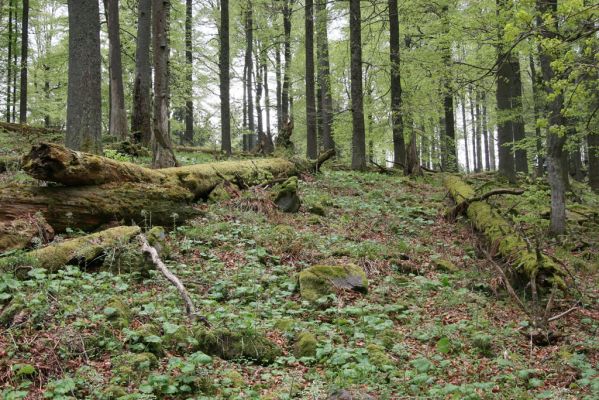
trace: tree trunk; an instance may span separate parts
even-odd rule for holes
[[[252,134],[256,133],[254,117],[253,86],[252,80],[253,74],[253,17],[252,2],[251,0],[247,0],[247,8],[245,11],[245,22],[246,48],[245,59],[247,67],[246,87],[247,95],[247,101],[248,127]]]
[[[282,92],[281,96],[282,120],[283,127],[287,126],[291,124],[290,103],[290,87],[291,85],[290,70],[292,58],[291,51],[291,22],[293,4],[295,0],[284,0],[283,14],[284,36],[284,72]]]
[[[351,64],[351,97],[352,119],[353,132],[352,137],[352,169],[357,170],[364,170],[366,166],[365,131],[363,103],[362,62],[361,23],[361,11],[360,0],[350,0],[350,42]]]
[[[498,120],[498,133],[499,163],[498,168],[499,174],[506,178],[510,182],[515,182],[516,180],[514,156],[512,152],[514,134],[514,123],[512,113],[511,87],[513,74],[512,65],[509,60],[511,56],[499,52],[498,68],[497,73],[497,85],[496,96]]]
[[[127,139],[128,135],[127,117],[125,107],[121,53],[120,31],[119,10],[118,0],[105,0],[105,4],[108,21],[109,47],[110,79],[110,101],[111,107],[109,129],[110,134],[122,140]]]
[[[595,131],[596,132],[589,132],[586,137],[588,150],[588,164],[589,184],[591,188],[595,193],[599,193],[599,133]]]
[[[135,141],[147,147],[150,145],[152,136],[151,115],[151,73],[152,75],[150,60],[151,24],[151,16],[152,0],[139,0],[138,11],[137,41],[136,46],[135,80],[134,82],[133,99],[131,130]]]
[[[281,94],[282,96],[282,82],[281,63],[281,59],[280,44],[278,41],[275,46],[275,63],[276,85],[276,97],[277,119],[277,131],[280,135],[283,126],[282,105]]]
[[[389,9],[390,35],[391,88],[391,100],[392,124],[394,156],[394,161],[405,164],[406,162],[406,149],[403,131],[402,98],[401,76],[400,69],[400,45],[398,4],[397,0],[389,0],[388,5]]]
[[[529,63],[532,85],[533,107],[533,113],[535,129],[536,149],[536,176],[541,178],[544,174],[544,162],[543,147],[541,129],[537,122],[540,116],[539,94],[539,90],[542,86],[542,77],[537,72],[533,55],[529,54]]]
[[[232,154],[231,136],[230,93],[230,56],[229,33],[229,0],[221,0],[221,4],[220,29],[219,33],[220,41],[219,64],[220,76],[220,91],[221,113],[221,150],[228,155]]]
[[[483,171],[483,163],[482,140],[482,133],[481,114],[481,110],[480,101],[481,103],[480,91],[477,90],[476,95],[476,99],[475,110],[476,110],[474,123],[476,127],[476,142],[477,158],[477,162],[478,172]]]
[[[68,0],[69,35],[69,57],[68,80],[66,144],[69,148],[95,153],[102,153],[101,132],[101,66],[99,4],[97,0]]]
[[[152,26],[154,65],[154,92],[153,151],[152,166],[155,168],[161,168],[177,166],[177,162],[172,147],[169,129],[169,98],[170,94],[169,89],[169,40],[168,36],[169,28],[169,17],[170,0],[153,0],[152,13]]]
[[[330,63],[328,37],[328,19],[327,4],[326,0],[316,0],[316,31],[319,87],[320,91],[320,100],[321,106],[320,111],[320,115],[322,122],[322,130],[321,134],[322,145],[324,150],[335,149],[335,144],[333,134],[333,103],[331,86]]]
[[[22,28],[21,51],[20,81],[20,98],[19,121],[22,124],[27,123],[27,96],[28,74],[28,36],[29,14],[29,0],[23,0],[22,7]]]
[[[512,108],[511,113],[514,114],[514,145],[516,146],[514,150],[515,164],[516,172],[520,172],[528,174],[528,162],[526,149],[521,148],[525,139],[525,127],[523,115],[522,90],[522,86],[520,70],[520,62],[517,54],[514,54],[512,60],[513,66],[511,70],[513,74],[511,88],[511,104]]]
[[[451,75],[451,71],[453,67],[452,56],[451,43],[449,39],[449,34],[450,26],[448,5],[442,5],[443,30],[445,38],[443,52],[443,61],[445,68],[443,81],[444,89],[443,97],[444,101],[443,103],[445,128],[443,142],[443,154],[445,162],[442,168],[446,171],[457,172],[457,152],[455,138],[455,124],[454,109],[453,92]]]
[[[271,127],[271,108],[269,92],[269,87],[268,68],[268,64],[267,53],[262,57],[264,57],[263,69],[264,73],[263,78],[264,100],[266,115],[266,131],[265,142],[263,145],[263,147],[265,154],[271,154],[274,150],[274,145]]]
[[[263,117],[262,101],[263,79],[263,72],[261,56],[261,43],[257,42],[256,44],[257,49],[255,54],[256,60],[255,67],[256,65],[256,92],[255,103],[257,120],[258,148],[259,152],[264,152],[264,146],[266,143],[264,130]]]
[[[418,156],[417,147],[417,138],[416,133],[413,122],[411,120],[409,127],[410,131],[409,140],[407,148],[405,166],[404,171],[405,175],[412,176],[422,176],[423,174],[422,170],[420,166],[420,160]]]
[[[12,72],[12,59],[13,45],[12,41],[13,33],[13,4],[14,0],[9,0],[8,30],[8,34],[7,38],[8,42],[7,61],[7,71],[6,94],[6,122],[9,123],[11,122],[11,94]]]
[[[470,164],[468,150],[468,134],[467,130],[466,109],[466,97],[464,94],[461,98],[461,108],[462,120],[464,140],[465,149],[465,153],[466,171],[468,174],[470,171]]]
[[[557,131],[563,124],[563,118],[561,113],[563,105],[563,96],[561,92],[555,94],[552,84],[555,74],[551,65],[555,56],[541,49],[540,56],[540,64],[544,85],[545,92],[548,98],[546,103],[549,125],[547,136],[547,165],[548,179],[551,189],[551,204],[550,233],[554,235],[564,234],[566,230],[566,198],[565,193],[568,183],[565,178],[563,160],[564,152],[563,148],[567,138],[566,134],[561,136]],[[557,0],[537,0],[537,10],[541,15],[540,20],[545,21],[545,17],[551,17],[549,24],[539,24],[541,36],[545,39],[550,40],[554,39],[557,31]]]
[[[314,52],[314,11],[313,0],[305,0],[305,70],[306,100],[307,154],[308,159],[315,159],[318,154],[318,148],[316,126],[317,128],[316,120],[315,75]]]
[[[472,137],[473,161],[473,168],[474,172],[480,172],[480,166],[479,161],[480,157],[479,150],[479,146],[477,127],[475,113],[475,108],[472,87],[469,85],[468,92],[471,123]]]
[[[489,134],[487,114],[487,107],[486,92],[482,91],[481,93],[482,111],[482,133],[484,141],[484,150],[485,162],[486,170],[492,170],[490,160],[490,153],[492,150],[490,146],[492,144],[489,139]]]
[[[193,15],[192,0],[186,0],[185,38],[186,73],[186,87],[185,128],[184,140],[189,144],[193,144],[194,134],[194,123],[193,88],[193,71],[192,38],[193,33],[192,28]]]

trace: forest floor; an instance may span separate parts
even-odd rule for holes
[[[116,273],[67,267],[53,275],[34,269],[27,280],[18,280],[6,273],[0,273],[0,308],[9,297],[24,304],[6,325],[0,326],[0,398],[5,399],[35,398],[154,399],[174,398],[325,399],[333,390],[350,390],[333,398],[376,399],[426,398],[485,399],[590,399],[599,397],[598,291],[599,229],[596,221],[572,217],[570,235],[558,245],[539,235],[543,249],[563,259],[576,278],[576,290],[555,300],[554,315],[569,308],[579,299],[585,306],[550,324],[561,338],[548,346],[535,346],[521,331],[527,319],[505,292],[492,265],[481,254],[479,246],[484,243],[462,216],[453,224],[442,217],[450,204],[438,174],[416,179],[376,174],[326,170],[316,176],[303,176],[299,191],[303,204],[299,214],[280,213],[270,202],[267,189],[254,188],[219,204],[198,204],[202,216],[181,226],[174,217],[165,245],[165,263],[185,283],[197,308],[216,329],[227,328],[237,333],[263,334],[283,350],[273,363],[260,365],[250,360],[221,360],[196,350],[198,322],[190,325],[178,293],[156,270],[143,277],[138,273]],[[297,272],[314,265],[359,265],[368,273],[368,294],[339,290],[318,307],[302,300],[297,289]],[[497,205],[513,215],[526,233],[543,230],[541,202],[548,194],[541,184],[523,183],[528,193],[522,197],[504,196]],[[316,352],[301,358],[294,349],[299,334],[309,331],[316,339]],[[491,173],[472,177],[470,182],[482,190],[496,184]],[[578,194],[587,209],[599,209],[596,196]],[[1,174],[3,182],[26,180],[18,171]],[[198,161],[188,154],[181,158],[188,163]],[[445,260],[457,268],[447,269]]]

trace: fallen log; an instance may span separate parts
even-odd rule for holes
[[[508,221],[501,216],[485,201],[477,201],[474,189],[457,176],[447,175],[444,179],[444,184],[455,202],[459,204],[467,204],[466,214],[476,229],[482,233],[494,249],[497,248],[497,253],[512,265],[517,275],[526,282],[530,282],[531,278],[535,278],[540,286],[550,287],[555,285],[561,288],[565,288],[564,278],[565,274],[561,267],[550,258],[531,249],[524,238],[514,229]]]
[[[0,272],[12,272],[21,277],[32,268],[42,268],[52,273],[67,265],[87,266],[93,263],[102,261],[108,252],[121,245],[128,243],[142,231],[138,226],[120,226],[96,233],[60,242],[53,243],[48,246],[28,252],[22,255],[0,258]]]
[[[34,187],[22,185],[11,185],[0,189],[0,224],[25,218],[40,212],[56,233],[65,232],[67,228],[75,228],[90,231],[112,222],[124,222],[128,224],[133,221],[142,226],[153,225],[172,226],[198,214],[192,206],[193,195],[186,189],[176,185],[162,185],[142,183],[113,183],[96,186],[66,187]]]
[[[54,238],[54,230],[45,220],[40,214],[35,214],[24,218],[0,223],[0,253],[7,251],[21,249],[36,244],[47,243]]]

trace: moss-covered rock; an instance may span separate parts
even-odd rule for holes
[[[269,364],[282,354],[282,350],[260,333],[247,331],[234,331],[226,329],[222,329],[208,330],[200,328],[195,331],[194,336],[198,343],[198,349],[207,354],[212,356],[216,356],[226,360],[232,360],[245,359],[254,361],[260,364]]]
[[[285,212],[292,213],[298,212],[301,205],[301,201],[297,193],[298,189],[298,178],[294,176],[285,181],[284,183],[277,185],[273,188],[272,196],[273,200],[279,209]]]
[[[139,380],[151,370],[158,366],[158,359],[154,354],[147,352],[142,353],[125,353],[112,359],[113,373],[115,375],[116,381],[121,383]]]
[[[294,356],[298,358],[307,357],[315,357],[317,348],[318,342],[315,336],[310,332],[304,331],[299,334],[294,345]]]
[[[22,301],[13,299],[8,305],[1,309],[0,314],[0,326],[7,327],[11,326],[16,315],[25,310],[25,305]]]
[[[365,294],[368,290],[368,281],[365,272],[359,267],[353,264],[349,264],[344,266],[337,266],[317,265],[304,270],[299,275],[299,279],[300,293],[303,299],[311,302],[315,302],[320,298],[329,294],[334,293],[335,289],[350,289]]]
[[[157,326],[148,323],[141,326],[135,330],[133,335],[130,336],[129,342],[133,345],[131,349],[143,349],[144,352],[149,352],[158,355],[162,355],[163,351],[163,340],[160,334],[160,330]],[[144,346],[134,346],[140,344]]]
[[[314,214],[320,216],[324,216],[326,215],[326,211],[324,207],[320,204],[313,204],[313,205],[309,207],[308,211],[312,214]]]
[[[119,297],[115,296],[110,299],[106,304],[103,310],[103,312],[109,322],[114,326],[121,329],[128,326],[131,318],[131,313],[129,307],[126,303],[125,300]]]
[[[441,272],[454,273],[459,271],[459,268],[451,261],[447,259],[441,258],[433,261],[433,264],[436,270]]]
[[[393,365],[393,362],[386,353],[384,347],[374,344],[367,345],[367,350],[370,363],[378,367],[388,366]]]
[[[293,331],[297,325],[297,321],[294,320],[290,318],[284,318],[282,319],[276,320],[273,327],[278,330],[282,332],[288,333]]]
[[[116,400],[122,397],[127,395],[126,387],[125,389],[124,387],[117,385],[109,385],[109,386],[105,388],[102,392],[102,398],[108,400]]]

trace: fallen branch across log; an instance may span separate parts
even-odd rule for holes
[[[517,189],[501,188],[492,190],[480,196],[469,199],[465,199],[457,204],[457,205],[448,212],[448,219],[453,222],[458,216],[464,214],[468,208],[473,202],[477,202],[484,201],[489,198],[494,196],[501,195],[522,195],[525,191],[522,189]]]
[[[20,276],[32,268],[42,268],[52,273],[67,265],[87,266],[92,263],[101,261],[107,253],[113,249],[130,241],[142,231],[136,226],[120,226],[92,234],[60,242],[55,242],[45,247],[30,251],[22,255],[0,258],[0,271],[5,272],[10,271]]]
[[[443,171],[439,171],[432,169],[431,169],[423,165],[420,165],[420,168],[425,171],[431,173],[439,173]],[[399,166],[403,169],[405,169],[405,165],[403,163],[394,161],[386,160],[387,162],[392,163]]]
[[[178,277],[171,272],[161,260],[156,249],[149,244],[147,238],[141,233],[138,238],[142,246],[141,250],[165,277],[170,282],[174,285],[185,303],[186,312],[190,320],[198,319],[208,327],[211,325],[205,317],[197,314],[195,307],[186,289]]]
[[[525,239],[502,217],[487,203],[483,201],[474,201],[476,198],[474,189],[457,176],[447,175],[444,179],[444,184],[455,202],[471,201],[465,212],[467,216],[477,230],[481,232],[492,246],[497,248],[497,252],[506,260],[512,264],[517,275],[523,278],[524,283],[529,281],[534,276],[540,287],[551,287],[555,286],[564,289],[565,285],[564,279],[565,274],[558,264],[545,255],[538,254],[530,249]]]

